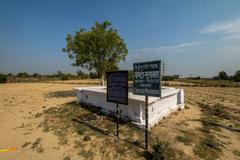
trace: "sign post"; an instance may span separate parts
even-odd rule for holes
[[[116,103],[117,127],[116,135],[119,137],[119,104],[122,104],[127,105],[128,103],[128,71],[117,71],[115,72],[108,72],[106,73],[107,77],[107,102],[111,102]]]
[[[117,102],[117,136],[119,139],[119,107]]]
[[[134,63],[133,66],[134,75],[133,88],[133,94],[140,95],[145,95],[145,149],[148,150],[148,96],[162,97],[161,96],[161,62],[160,60],[158,61],[152,61],[148,62]]]
[[[145,147],[147,151],[148,149],[148,96],[145,96],[145,118],[146,116],[145,125]]]

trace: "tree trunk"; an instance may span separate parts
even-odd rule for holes
[[[104,86],[105,85],[104,78],[104,74],[102,74],[101,77],[101,85]]]

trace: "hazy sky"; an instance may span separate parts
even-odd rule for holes
[[[184,76],[191,74],[194,76],[213,76],[223,69],[229,74],[233,74],[236,70],[240,70],[240,0],[234,0],[157,0],[146,1],[137,0],[101,1],[97,0],[93,1],[89,0],[83,1],[79,0],[73,1],[69,0],[63,1],[58,0],[54,1],[34,0],[29,1],[19,0],[14,1],[8,0],[0,0],[0,72],[9,73],[26,72],[53,73],[58,70],[75,73],[78,69],[71,66],[71,62],[61,50],[66,44],[65,38],[67,33],[72,34],[81,27],[89,28],[97,21],[109,20],[118,31],[125,41],[129,50],[129,54],[127,60],[119,65],[121,69],[132,69],[132,63],[136,62],[161,59],[165,61],[167,74],[180,74]]]

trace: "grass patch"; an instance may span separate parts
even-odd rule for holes
[[[119,126],[120,132],[120,138],[118,142],[114,142],[112,138],[116,135],[116,117],[102,113],[100,109],[84,104],[77,104],[74,102],[58,107],[54,107],[44,110],[43,121],[39,126],[43,128],[43,131],[51,132],[58,137],[60,145],[71,144],[72,142],[68,140],[68,134],[74,134],[78,136],[73,140],[74,146],[77,150],[79,154],[82,158],[89,159],[94,159],[96,154],[100,154],[99,156],[105,159],[123,159],[127,158],[134,159],[132,158],[139,159],[143,158],[142,152],[144,151],[143,146],[144,142],[143,140],[144,136],[144,132],[139,128],[131,123],[121,121]],[[190,159],[181,151],[177,150],[170,147],[167,147],[163,152],[167,159]],[[97,145],[91,140],[96,138]],[[150,144],[156,143],[155,141],[151,141],[149,136]],[[95,150],[99,150],[99,152],[94,153]],[[92,150],[88,150],[90,146]]]
[[[208,115],[210,116],[202,116],[200,119],[201,122],[203,126],[200,130],[205,133],[210,133],[211,129],[212,130],[220,131],[219,125],[222,124],[221,120],[218,119],[218,118]]]
[[[77,154],[87,159],[93,159],[95,155],[95,153],[90,150],[83,150],[85,149],[82,150]]]
[[[44,149],[41,144],[41,138],[37,138],[35,142],[33,143],[32,144],[31,148],[35,151],[39,153],[43,152],[44,150]]]
[[[193,152],[201,158],[205,159],[206,160],[214,160],[219,158],[219,155],[222,151],[221,146],[222,148],[222,144],[216,139],[212,136],[210,136],[206,137],[202,138],[202,139],[199,144],[198,144],[193,148]]]
[[[175,139],[179,142],[184,143],[186,145],[191,145],[192,141],[193,142],[191,137],[185,135],[183,136],[178,135],[180,136],[176,136]]]
[[[193,149],[193,152],[198,156],[203,159],[208,160],[214,160],[219,158],[219,156],[222,152],[222,148],[226,147],[223,145],[227,145],[225,142],[225,144],[214,136],[217,132],[221,132],[221,128],[224,128],[229,130],[232,131],[233,129],[227,125],[229,123],[234,121],[235,115],[233,115],[230,111],[228,107],[223,106],[223,105],[218,103],[213,105],[209,105],[201,103],[199,103],[199,105],[202,111],[202,117],[198,120],[202,123],[202,127],[200,129],[201,132],[202,130],[203,136],[198,138],[194,139],[196,145]]]
[[[201,103],[199,103],[199,105],[205,115],[215,116],[216,117],[220,119],[232,120],[238,118],[236,119],[240,119],[234,115],[230,112],[229,113],[229,108],[224,106],[223,104],[218,103],[213,105],[209,105]]]
[[[168,142],[158,139],[156,139],[156,143],[152,145],[152,152],[145,154],[146,156],[147,154],[146,159],[157,160],[187,160],[191,159],[191,158],[185,155],[183,151],[175,149],[171,147],[170,146]]]

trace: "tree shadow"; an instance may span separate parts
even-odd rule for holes
[[[105,136],[106,136],[118,139],[120,141],[124,141],[124,142],[138,147],[144,149],[144,146],[143,146],[135,141],[127,139],[128,138],[117,138],[114,131],[114,133],[113,133],[107,130],[105,130],[97,126],[91,124],[90,121],[92,120],[96,120],[95,117],[96,116],[104,116],[104,119],[108,120],[114,123],[116,123],[116,116],[111,114],[107,114],[102,111],[100,107],[95,107],[82,103],[79,105],[74,104],[74,106],[72,102],[68,104],[71,104],[74,108],[79,107],[83,108],[89,111],[91,113],[80,116],[76,116],[71,120],[87,127],[92,130]],[[130,122],[122,119],[120,119],[119,124],[124,125],[130,125],[132,129],[132,127],[136,127],[136,128],[132,130],[136,130],[137,126],[133,126]],[[119,129],[120,131],[120,128]]]
[[[76,95],[73,90],[68,90],[70,91],[57,91],[51,92],[45,95],[46,98],[64,98],[71,97],[75,97]]]

